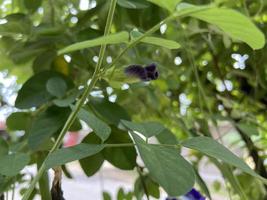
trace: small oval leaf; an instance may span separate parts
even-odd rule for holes
[[[155,145],[147,144],[138,136],[136,134],[132,134],[133,137],[142,158],[151,176],[159,185],[163,187],[166,192],[171,196],[178,196],[182,195],[186,193],[194,186],[195,176],[193,168],[190,163],[189,163],[180,155],[178,150],[172,147],[167,147]]]
[[[50,155],[45,163],[46,169],[52,168],[53,167],[62,165],[69,162],[82,159],[96,154],[101,151],[104,147],[104,145],[88,144],[84,144],[82,143],[78,145],[72,147],[59,149]]]
[[[124,31],[122,32],[121,32],[104,36],[90,40],[85,41],[76,43],[68,46],[58,51],[58,53],[59,55],[75,51],[83,49],[101,45],[108,44],[112,44],[123,43],[128,42],[129,36],[128,32]]]
[[[30,158],[27,154],[21,153],[13,153],[15,154],[6,155],[0,158],[0,164],[1,162],[0,169],[0,174],[8,176],[13,176],[17,174],[30,162]]]

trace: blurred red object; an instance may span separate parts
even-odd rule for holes
[[[66,139],[64,143],[64,147],[68,147],[73,146],[79,143],[79,137],[80,139],[79,134],[79,132],[69,132],[66,137]]]
[[[6,125],[4,121],[0,121],[0,130],[6,130]]]

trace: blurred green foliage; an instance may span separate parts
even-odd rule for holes
[[[267,178],[266,166],[267,132],[267,50],[262,33],[267,34],[267,2],[263,0],[256,1],[250,0],[211,0],[185,1],[200,6],[212,3],[217,8],[211,9],[204,14],[194,13],[188,17],[176,19],[162,25],[153,35],[127,51],[115,65],[117,76],[127,66],[133,64],[147,65],[156,62],[160,74],[159,79],[149,82],[128,82],[126,77],[117,84],[111,79],[105,77],[98,82],[89,96],[85,106],[77,116],[94,130],[82,142],[88,144],[122,144],[130,146],[100,150],[91,155],[86,146],[77,148],[81,151],[80,164],[86,175],[91,176],[97,172],[106,160],[116,167],[123,170],[139,169],[139,176],[133,187],[133,192],[125,193],[121,188],[118,192],[118,199],[142,198],[144,194],[159,198],[159,185],[172,195],[176,195],[174,191],[176,186],[179,194],[185,193],[193,183],[194,175],[189,176],[183,188],[168,171],[180,173],[182,178],[193,171],[181,157],[175,156],[181,150],[164,147],[150,147],[137,136],[132,135],[147,166],[138,166],[136,159],[137,153],[127,132],[138,131],[146,137],[156,136],[161,144],[176,145],[179,140],[200,136],[211,136],[218,141],[241,148],[247,154],[246,161],[250,158],[252,165],[260,176]],[[7,139],[7,143],[0,138],[0,160],[18,163],[15,170],[0,166],[0,173],[9,176],[0,176],[0,193],[12,187],[13,180],[24,182],[23,176],[17,175],[23,165],[36,163],[35,155],[40,151],[47,153],[65,122],[75,103],[83,91],[83,86],[92,77],[98,58],[99,44],[109,44],[105,54],[103,65],[108,66],[134,37],[138,37],[165,18],[175,10],[175,5],[181,1],[133,0],[118,0],[111,31],[113,38],[102,38],[104,31],[110,1],[102,0],[81,1],[77,0],[11,0],[0,0],[0,70],[8,70],[9,74],[17,76],[19,82],[22,86],[15,103],[16,111],[7,118],[7,131],[11,133],[23,130],[24,134],[17,134],[17,138]],[[253,177],[233,169],[233,173],[238,175],[233,181],[227,171],[219,167],[226,180],[228,192],[238,199],[242,199],[239,189],[248,199],[259,200],[266,198],[267,188],[262,182]],[[227,162],[215,153],[219,149],[212,141],[200,147],[200,152]],[[56,154],[65,155],[66,162],[58,160],[59,164],[64,164],[68,161],[75,160],[74,150],[61,150]],[[197,168],[204,155],[198,152],[191,152],[190,157]],[[198,184],[204,192],[209,193],[204,181],[198,176]],[[171,169],[158,170],[159,166],[164,167],[165,162],[170,162]],[[76,120],[72,128],[76,130],[81,129],[80,121]],[[220,191],[222,186],[215,181],[215,191]],[[179,9],[185,9],[190,4],[181,4]],[[103,193],[104,199],[110,199],[109,194]],[[10,148],[13,154],[7,155],[6,149]],[[71,50],[64,48],[74,43]],[[182,161],[185,166],[176,166]],[[172,156],[173,160],[163,159]],[[214,152],[209,149],[205,152],[208,145]],[[241,167],[238,162],[234,167]],[[149,167],[149,174],[144,168]],[[55,155],[54,160],[61,159]],[[16,179],[8,178],[15,175]],[[255,25],[245,20],[251,20]],[[15,157],[23,153],[20,158]]]

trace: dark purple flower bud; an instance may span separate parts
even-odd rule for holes
[[[150,80],[156,80],[158,78],[159,74],[156,68],[156,65],[153,63],[149,65],[145,67],[145,68],[147,75],[147,79]]]
[[[147,77],[147,75],[145,69],[140,65],[132,65],[128,66],[125,70],[125,73],[126,75],[136,77],[143,81],[145,81]]]
[[[152,63],[152,64],[145,66],[145,68],[147,71],[154,72],[156,69],[156,64]]]
[[[201,192],[199,192],[195,189],[194,188],[184,196],[188,197],[190,200],[205,200],[205,196],[204,198],[200,193]]]
[[[151,64],[144,67],[143,67],[140,65],[132,65],[128,66],[125,70],[125,73],[126,75],[138,78],[143,81],[157,80],[155,79],[157,79],[159,75],[155,64]]]

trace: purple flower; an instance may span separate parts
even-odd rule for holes
[[[179,200],[177,198],[173,197],[167,197],[166,200]]]
[[[125,74],[129,76],[132,76],[138,78],[143,81],[157,80],[156,79],[158,78],[159,74],[157,70],[157,68],[155,64],[153,63],[144,67],[143,67],[140,65],[132,65],[128,66],[125,70]]]
[[[189,200],[205,200],[205,196],[204,198],[200,193],[200,192],[193,188],[190,192],[188,192],[185,196],[189,198]]]
[[[197,190],[193,188],[193,189],[186,194],[180,198],[178,199],[174,197],[169,197],[165,199],[167,200],[205,200],[205,196],[204,198]]]
[[[146,66],[145,69],[147,74],[147,78],[150,80],[156,80],[158,78],[159,74],[156,68],[156,64],[152,63],[152,64]]]

